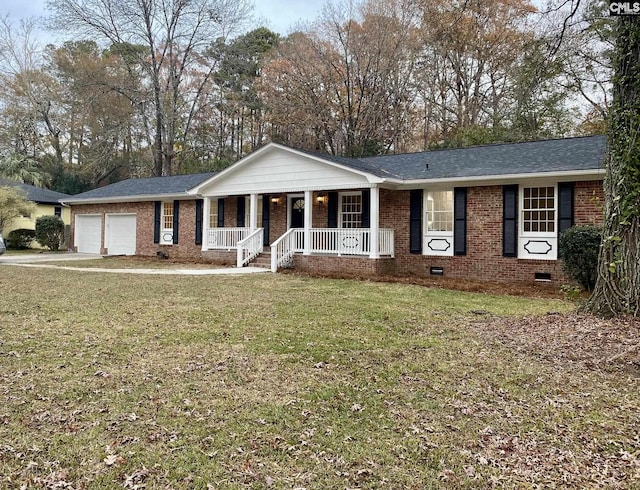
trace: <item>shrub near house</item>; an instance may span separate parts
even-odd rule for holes
[[[63,242],[64,238],[64,223],[58,216],[42,216],[36,219],[35,239],[42,245],[54,251],[58,250]]]

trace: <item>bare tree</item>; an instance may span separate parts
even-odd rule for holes
[[[371,0],[361,3],[350,1],[327,5],[318,21],[304,32],[294,33],[282,43],[278,52],[263,68],[263,90],[269,104],[275,131],[274,139],[281,138],[288,143],[311,149],[352,156],[406,150],[405,136],[410,134],[413,106],[412,81],[418,42],[415,11],[411,2],[402,0],[392,1]]]
[[[2,116],[0,131],[3,135],[2,142],[4,147],[1,151],[12,161],[38,161],[47,157],[56,165],[62,165],[63,144],[61,140],[60,115],[60,88],[55,79],[42,69],[43,49],[34,36],[35,23],[33,19],[21,20],[17,26],[11,23],[8,17],[0,18],[0,93]]]
[[[197,88],[194,93],[186,89],[194,86],[186,82],[192,70],[206,62],[202,52],[217,38],[230,36],[236,33],[249,18],[251,7],[247,0],[114,0],[107,2],[99,0],[49,0],[47,4],[52,13],[50,26],[72,31],[84,38],[94,39],[116,45],[142,45],[147,50],[143,59],[132,60],[144,68],[149,86],[148,93],[135,94],[132,100],[142,112],[152,111],[152,122],[149,127],[152,146],[155,175],[173,174],[174,170],[174,161],[179,150],[178,141],[186,142],[189,128],[182,125],[187,122],[199,95]],[[210,76],[214,68],[204,69],[205,76]]]

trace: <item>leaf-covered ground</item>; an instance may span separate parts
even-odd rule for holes
[[[638,322],[631,320],[605,322],[571,313],[572,305],[561,300],[462,292],[413,285],[310,278],[287,274],[234,277],[131,276],[4,266],[0,274],[0,488],[204,488],[640,488],[640,381],[637,368]]]

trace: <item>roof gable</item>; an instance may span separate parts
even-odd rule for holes
[[[271,143],[241,160],[224,171],[191,190],[191,193],[210,196],[217,196],[240,194],[263,194],[309,190],[327,190],[358,186],[366,187],[381,180],[372,174],[344,164],[346,158],[338,162],[330,157],[308,153]]]

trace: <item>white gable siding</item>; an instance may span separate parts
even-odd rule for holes
[[[308,190],[321,190],[338,189],[362,186],[368,186],[369,182],[364,175],[326,163],[317,161],[310,157],[299,155],[283,150],[275,148],[248,162],[214,180],[208,185],[201,189],[201,194],[205,196],[249,194],[253,193],[262,194]]]

